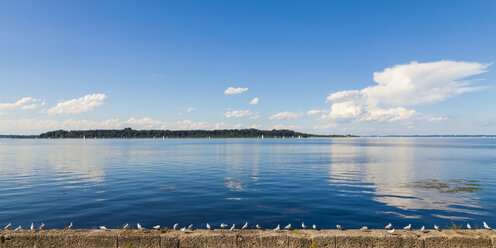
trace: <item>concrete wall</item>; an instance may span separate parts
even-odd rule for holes
[[[154,248],[225,247],[283,247],[287,248],[300,247],[323,247],[327,248],[344,247],[449,247],[487,247],[496,248],[496,230],[465,230],[453,231],[449,230],[437,231],[429,230],[426,234],[419,231],[396,231],[397,235],[392,235],[383,230],[372,230],[368,231],[352,230],[341,231],[335,230],[323,230],[319,231],[307,230],[278,231],[236,230],[231,232],[227,230],[195,230],[184,233],[180,231],[170,231],[163,233],[152,230],[139,231],[135,230],[45,230],[24,230],[18,231],[0,230],[0,248],[34,247],[39,248],[63,247],[86,248],[96,247],[101,248],[111,247],[128,248]]]

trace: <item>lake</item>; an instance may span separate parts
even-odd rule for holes
[[[0,227],[12,222],[13,226],[45,223],[47,228],[61,228],[74,221],[74,228],[94,228],[104,224],[108,228],[118,228],[127,223],[135,226],[138,222],[147,227],[159,224],[170,228],[175,223],[185,226],[192,224],[197,228],[205,228],[206,221],[216,228],[223,222],[240,226],[247,221],[252,229],[257,223],[266,228],[274,228],[277,224],[299,226],[303,220],[307,225],[316,224],[318,228],[334,228],[339,223],[345,228],[359,228],[365,224],[370,228],[382,228],[391,221],[397,229],[411,223],[415,229],[425,224],[429,229],[435,224],[445,227],[453,222],[457,224],[476,223],[481,227],[482,220],[496,227],[496,138],[366,138],[302,139],[93,139],[82,140],[0,139]]]

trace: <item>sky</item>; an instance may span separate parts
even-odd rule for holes
[[[224,129],[237,128],[288,129],[319,134],[387,135],[392,134],[496,134],[496,1],[281,1],[110,1],[91,0],[79,1],[21,1],[0,1],[0,134],[37,134],[51,130],[118,129],[129,127],[137,129]]]

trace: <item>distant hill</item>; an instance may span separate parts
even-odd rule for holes
[[[121,130],[76,130],[70,131],[60,130],[43,133],[38,138],[122,138],[258,138],[263,136],[265,138],[283,138],[281,137],[290,138],[295,137],[293,138],[324,137],[345,137],[347,136],[335,135],[319,135],[303,133],[285,129],[281,130],[236,129],[214,130],[134,130],[130,128],[126,128]]]

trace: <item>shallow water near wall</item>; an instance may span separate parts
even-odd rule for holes
[[[177,222],[182,226],[193,225],[202,229],[207,221],[214,227],[224,223],[241,225],[247,220],[252,228],[257,223],[267,228],[290,223],[298,227],[303,220],[307,225],[315,224],[320,228],[335,228],[336,223],[348,228],[358,228],[366,224],[370,228],[381,228],[391,221],[396,226],[411,224],[416,228],[437,224],[443,227],[453,224],[487,222],[496,226],[496,138],[340,138],[334,139],[146,139],[65,140],[0,139],[0,226],[9,222],[26,227],[32,222],[39,223],[44,222],[48,228],[62,228],[72,221],[75,228],[90,228],[105,225],[109,228],[117,228],[126,223],[134,225],[138,222],[147,227],[158,224],[170,227]]]

